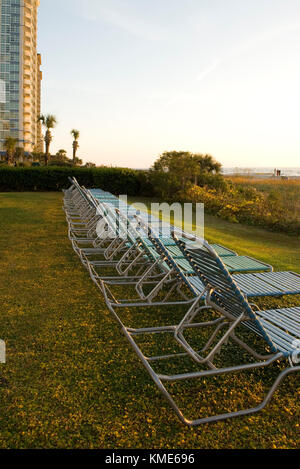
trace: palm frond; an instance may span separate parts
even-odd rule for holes
[[[77,141],[79,139],[80,135],[80,131],[75,129],[72,129],[71,131],[71,135],[72,135],[75,141]]]

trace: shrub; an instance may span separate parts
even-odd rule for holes
[[[59,191],[70,186],[69,177],[76,177],[79,183],[84,186],[89,188],[98,187],[116,194],[127,194],[131,196],[140,195],[148,195],[142,192],[147,181],[145,176],[141,172],[129,169],[104,167],[98,168],[85,168],[47,167],[16,168],[12,167],[2,166],[0,169],[0,191]],[[148,189],[149,196],[151,196],[151,188],[149,185]]]
[[[152,170],[148,172],[148,182],[153,194],[154,195],[166,201],[177,201],[184,200],[186,195],[192,187],[209,187],[210,189],[214,189],[218,191],[228,191],[230,186],[221,174],[211,174],[207,173],[199,174],[197,178],[197,186],[193,185],[190,181],[186,181],[185,184],[172,173],[168,172],[156,171]]]
[[[206,186],[202,187],[196,186],[191,187],[187,192],[185,198],[195,203],[204,203],[206,212],[217,216],[231,222],[260,226],[276,231],[287,232],[293,234],[300,234],[300,221],[296,214],[289,213],[277,194],[268,195],[251,188],[244,189],[234,185],[226,191],[219,191]]]

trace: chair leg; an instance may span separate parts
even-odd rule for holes
[[[122,328],[123,332],[152,379],[169,404],[173,409],[181,422],[191,427],[200,425],[243,416],[259,412],[265,408],[269,402],[283,379],[288,375],[300,371],[300,366],[292,368],[288,368],[281,372],[269,390],[267,394],[260,404],[255,407],[227,413],[218,414],[193,420],[186,418],[176,402],[167,389],[164,383],[188,380],[198,378],[204,378],[208,376],[214,376],[236,372],[250,369],[254,369],[266,367],[283,358],[281,354],[274,355],[264,362],[246,365],[223,369],[218,369],[195,373],[187,373],[175,376],[168,376],[157,374],[151,365],[152,359],[145,356],[132,337],[135,333],[123,326]],[[166,357],[155,357],[155,360],[166,359]],[[166,332],[169,330],[166,327]]]

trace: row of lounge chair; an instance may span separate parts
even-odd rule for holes
[[[300,294],[300,275],[293,272],[274,272],[272,266],[246,256],[241,256],[227,248],[217,244],[213,245],[126,204],[110,193],[100,190],[87,190],[72,178],[70,190],[65,191],[64,206],[69,229],[69,238],[75,251],[104,297],[108,307],[121,326],[122,330],[153,380],[170,404],[182,422],[192,426],[257,412],[266,406],[283,378],[289,374],[299,371],[300,335],[300,307],[294,307],[262,311],[255,304],[249,303],[252,297],[295,295]],[[286,365],[279,373],[262,402],[255,407],[191,419],[185,417],[167,388],[167,383],[224,375],[267,367],[280,361]],[[121,317],[121,309],[150,309],[181,306],[184,312],[178,324],[137,328],[127,327]],[[137,338],[145,335],[154,336],[158,334],[162,341],[165,335],[172,335],[181,352],[149,357],[144,354]],[[200,371],[175,374],[158,373],[155,369],[157,363],[170,361],[179,357],[189,358],[200,367]],[[246,352],[249,358],[246,364],[219,366],[219,359],[229,342]],[[190,331],[198,329],[205,339],[200,351],[189,342]],[[118,298],[116,286],[126,291],[126,298]],[[256,340],[262,341],[264,352],[256,350]],[[134,292],[134,298],[129,293],[131,288]]]

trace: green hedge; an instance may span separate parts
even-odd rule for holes
[[[151,195],[151,188],[147,181],[147,175],[142,171],[123,168],[102,167],[100,168],[72,168],[50,167],[24,168],[4,166],[0,168],[0,192],[49,191],[60,191],[70,186],[69,177],[76,177],[79,183],[88,188],[100,188],[111,192],[118,195],[125,194],[132,196],[143,195]]]

